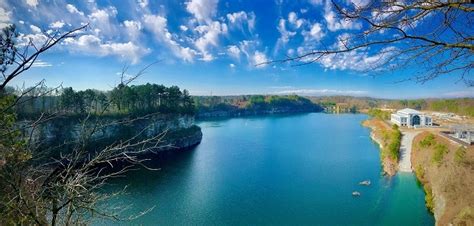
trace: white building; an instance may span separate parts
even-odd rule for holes
[[[391,114],[391,122],[398,125],[399,126],[416,127],[423,126],[432,126],[432,119],[431,117],[413,109],[406,108],[401,110],[400,110],[395,113]]]

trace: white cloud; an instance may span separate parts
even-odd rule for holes
[[[229,65],[230,68],[235,68],[236,67],[235,64],[231,63]]]
[[[324,95],[322,96],[329,95],[350,95],[357,96],[364,95],[368,94],[368,92],[363,90],[345,90],[325,89],[291,89],[287,90],[283,90],[274,92],[274,94],[286,95],[290,94],[307,95]]]
[[[254,12],[247,13],[243,11],[239,11],[241,12],[236,12],[227,14],[227,18],[231,27],[237,27],[242,30],[243,30],[243,26],[246,22],[247,28],[249,31],[253,31],[255,27],[255,25],[256,17]]]
[[[277,29],[281,35],[279,39],[277,40],[283,45],[284,45],[289,42],[290,38],[296,35],[296,32],[291,32],[286,29],[286,20],[284,19],[280,19],[279,22]]]
[[[252,62],[257,68],[261,68],[266,67],[266,64],[263,64],[269,61],[266,55],[263,53],[259,51],[255,51],[253,58],[253,62]]]
[[[112,6],[102,9],[97,9],[99,8],[94,9],[88,17],[90,21],[90,24],[91,28],[95,28],[99,29],[98,31],[102,32],[103,35],[113,36],[119,32],[117,29],[117,25],[120,25],[116,22],[115,18],[118,12],[116,8]]]
[[[192,62],[196,53],[196,51],[187,47],[183,47],[173,39],[173,35],[169,31],[167,27],[167,19],[161,16],[157,15],[145,15],[143,18],[143,22],[146,28],[154,34],[156,39],[169,48],[175,56],[183,60],[188,62]]]
[[[55,22],[54,22],[50,24],[50,28],[57,29],[63,28],[62,27],[66,24],[62,21],[57,21]]]
[[[397,49],[394,47],[386,47],[375,53],[371,54],[366,50],[358,50],[347,52],[342,53],[335,55],[327,55],[321,58],[320,62],[322,66],[329,69],[350,70],[361,72],[371,71],[375,70],[385,63],[387,59],[396,53]]]
[[[139,35],[142,28],[141,22],[139,21],[129,20],[125,20],[123,23],[126,29],[128,36],[133,40],[137,40]]]
[[[20,33],[18,37],[18,43],[20,46],[24,46],[29,44],[31,42],[37,46],[42,46],[47,40],[48,39],[47,36],[42,33],[26,34]]]
[[[191,1],[184,3],[186,4],[186,8],[189,13],[193,14],[196,19],[200,22],[204,22],[209,23],[211,22],[211,18],[215,15],[217,7],[218,1],[219,0],[191,0]]]
[[[78,14],[82,16],[84,16],[84,13],[83,12],[78,10],[75,6],[71,4],[67,4],[66,7],[66,8],[70,13],[74,14]]]
[[[38,0],[26,0],[26,4],[32,7],[36,7],[38,4]]]
[[[259,44],[259,42],[255,40],[244,40],[239,43],[239,47],[240,51],[247,59],[250,67],[253,68],[263,68],[267,66],[266,64],[261,64],[269,61],[267,56],[262,52],[256,49]]]
[[[239,48],[237,46],[233,45],[230,46],[229,45],[227,51],[230,56],[238,60],[240,60],[240,56],[241,52]]]
[[[49,67],[54,66],[51,63],[42,61],[40,60],[36,60],[32,65],[32,67]]]
[[[313,5],[317,6],[318,5],[322,5],[323,1],[324,0],[309,0],[309,2]]]
[[[185,31],[189,30],[187,29],[189,28],[184,25],[180,25],[179,29],[180,27],[180,30]]]
[[[324,18],[327,24],[327,28],[331,31],[335,31],[343,29],[349,30],[352,29],[360,29],[362,25],[360,23],[351,21],[351,20],[338,18],[336,14],[333,10],[331,4],[330,0],[326,0],[326,2],[324,10]]]
[[[322,30],[322,25],[319,23],[314,23],[313,25],[312,23],[310,30],[308,31],[303,31],[302,34],[304,36],[304,40],[307,42],[315,41],[318,42],[325,36],[325,34]]]
[[[6,11],[5,9],[0,7],[0,29],[1,29],[9,25],[10,23],[10,18],[11,12]]]
[[[149,2],[148,0],[137,0],[137,2],[141,8],[146,8],[148,6]]]
[[[303,25],[304,21],[303,19],[298,19],[297,14],[294,12],[290,12],[288,16],[288,22],[294,26],[294,27],[299,28]]]
[[[227,28],[226,24],[218,22],[219,21],[214,21],[208,25],[202,25],[197,27],[196,29],[198,32],[204,34],[196,40],[194,44],[195,44],[196,48],[199,50],[202,55],[202,60],[207,61],[213,60],[214,58],[210,52],[209,54],[209,48],[213,46],[217,48],[218,44],[219,35],[227,33]]]
[[[130,61],[133,63],[137,63],[142,56],[147,54],[151,51],[149,49],[145,49],[131,42],[118,43],[116,42],[104,42],[98,37],[94,35],[89,34],[83,35],[76,39],[69,38],[64,41],[65,46],[69,47],[70,51],[74,52],[78,52],[86,54],[101,56],[107,56],[111,55],[120,57],[123,60]]]
[[[30,28],[33,33],[41,33],[41,29],[38,27],[34,25],[30,25]]]

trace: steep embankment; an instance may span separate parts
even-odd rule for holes
[[[363,122],[364,126],[371,128],[371,138],[378,143],[380,147],[381,153],[380,155],[384,173],[391,176],[395,175],[398,169],[398,156],[399,152],[401,135],[399,129],[391,127],[386,123],[382,120],[376,118],[372,118]]]
[[[66,150],[82,139],[89,139],[88,146],[89,150],[94,151],[116,142],[132,139],[136,141],[147,139],[158,136],[162,138],[158,147],[153,150],[156,151],[187,149],[200,143],[202,138],[202,133],[200,128],[194,124],[194,117],[185,115],[178,116],[174,115],[153,115],[155,116],[133,118],[129,119],[124,117],[119,119],[111,117],[88,118],[85,122],[82,118],[68,117],[56,118],[40,125],[32,131],[25,131],[25,134],[32,134],[32,140],[34,145],[41,149],[50,148],[57,146],[61,147],[60,151]],[[21,123],[29,123],[26,120]]]
[[[415,137],[413,144],[413,148],[411,160],[417,177],[423,185],[426,194],[425,198],[427,207],[434,213],[437,225],[447,225],[451,224],[458,225],[474,225],[474,147],[465,148],[439,135],[428,132],[424,132]]]

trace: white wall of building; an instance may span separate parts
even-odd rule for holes
[[[418,126],[432,126],[432,118],[424,114],[413,109],[405,108],[407,109],[404,109],[400,110],[393,114],[391,114],[391,122],[398,125],[399,126],[405,126],[409,127]],[[419,125],[413,125],[417,117],[419,117]]]

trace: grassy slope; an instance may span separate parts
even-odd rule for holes
[[[439,135],[432,135],[428,132],[423,132],[414,139],[412,155],[411,161],[416,173],[417,177],[425,188],[427,205],[434,213],[438,225],[447,225],[452,222],[455,225],[474,225],[474,147],[470,147],[462,154],[460,146]]]

